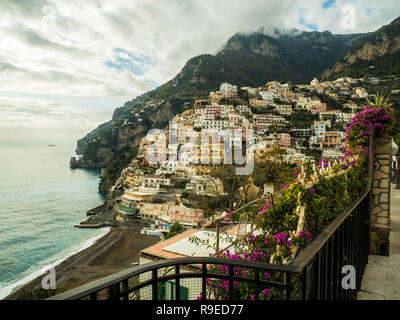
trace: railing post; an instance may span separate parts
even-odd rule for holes
[[[254,272],[254,278],[255,300],[259,300],[259,296],[260,292],[259,288],[260,286],[260,271],[257,269],[255,269]]]
[[[152,300],[158,301],[158,269],[154,269],[153,271],[152,269]]]
[[[285,282],[286,286],[285,298],[286,300],[290,300],[291,294],[291,274],[290,272],[286,272],[285,274],[286,280]]]
[[[129,300],[129,294],[127,292],[129,285],[129,280],[127,279],[122,282],[123,298],[125,300]]]
[[[206,266],[207,266],[204,262],[202,265],[202,300],[206,300],[206,275],[207,277],[206,270],[207,272]]]
[[[175,270],[175,274],[178,276],[175,279],[175,298],[176,300],[180,300],[180,276],[179,278],[180,272],[180,266],[178,265],[176,265]]]
[[[120,283],[117,283],[107,288],[107,299],[110,300],[114,300],[119,299],[120,289]]]
[[[318,300],[320,299],[320,293],[321,273],[321,251],[319,251],[314,261],[314,274],[313,293],[313,299]]]
[[[331,300],[332,298],[332,292],[333,272],[333,239],[334,235],[333,234],[329,240],[328,240],[326,244],[327,248],[327,300]]]
[[[233,300],[233,272],[234,274],[233,270],[234,266],[233,265],[229,265],[229,300]]]
[[[307,282],[308,266],[305,266],[302,273],[302,300],[307,300]]]

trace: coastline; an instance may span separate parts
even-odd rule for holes
[[[5,299],[10,295],[20,288],[24,287],[36,279],[36,278],[41,277],[44,269],[48,270],[51,266],[55,268],[68,259],[81,252],[89,248],[95,244],[99,240],[104,237],[110,232],[111,228],[108,227],[106,231],[100,234],[90,238],[70,248],[65,250],[65,255],[61,256],[64,251],[60,252],[59,255],[61,255],[55,259],[49,258],[48,260],[44,261],[42,267],[38,266],[31,272],[26,271],[26,275],[2,288],[0,292],[1,293],[0,300]]]
[[[141,226],[137,226],[111,227],[107,233],[99,238],[90,246],[66,258],[55,266],[57,288],[62,287],[68,290],[82,285],[123,270],[132,266],[132,263],[140,261],[137,256],[139,251],[159,241],[158,237],[140,234]],[[29,281],[14,288],[3,300],[15,300],[23,291],[41,287],[41,282],[44,274],[42,274]]]

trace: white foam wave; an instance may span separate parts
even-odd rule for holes
[[[79,252],[91,246],[98,240],[104,236],[112,229],[108,227],[100,229],[100,233],[92,237],[81,242],[80,243],[62,251],[54,256],[33,267],[22,273],[19,279],[11,283],[6,284],[0,288],[0,300],[4,298],[10,294],[14,289],[28,283],[36,278],[41,275],[43,271],[52,267],[55,267],[70,257]]]

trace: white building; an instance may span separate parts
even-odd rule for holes
[[[336,121],[339,122],[350,122],[353,116],[353,114],[346,113],[340,112],[338,113],[336,113]]]
[[[275,94],[270,91],[260,91],[259,93],[263,100],[269,101],[273,101]]]
[[[241,89],[246,91],[249,93],[247,94],[254,95],[257,93],[257,89],[256,88],[246,87],[241,87]]]
[[[292,112],[292,106],[290,105],[276,105],[276,107],[275,107],[277,112],[284,115],[290,115]]]
[[[221,84],[220,89],[220,93],[224,94],[228,94],[227,93],[232,91],[234,92],[237,92],[237,87],[236,85],[232,85],[229,83],[225,82]]]
[[[239,105],[235,107],[237,108],[236,109],[241,113],[247,113],[251,114],[252,113],[250,108],[246,105]]]
[[[325,122],[321,122],[323,121],[319,122],[315,122],[313,126],[315,136],[320,137],[326,132],[326,127]]]
[[[311,81],[310,85],[314,87],[318,87],[319,85],[319,80],[316,78],[315,78]]]
[[[194,128],[207,129],[218,129],[216,130],[223,129],[229,127],[229,121],[225,120],[210,120],[200,119],[196,119],[194,122]]]

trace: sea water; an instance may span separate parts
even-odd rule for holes
[[[104,199],[102,195],[98,193],[99,170],[76,169],[69,169],[69,160],[73,152],[73,147],[45,146],[0,146],[0,300],[9,294],[13,288],[29,281],[42,273],[43,267],[55,265],[77,252],[93,244],[96,240],[109,231],[109,229],[78,229],[73,226],[86,218],[86,211],[101,204]]]

